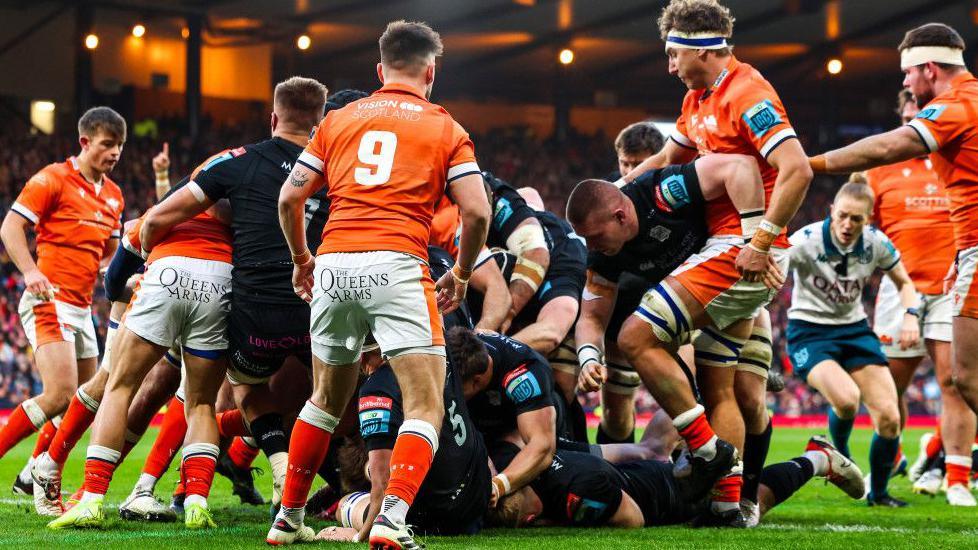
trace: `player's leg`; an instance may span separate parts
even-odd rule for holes
[[[638,310],[625,321],[618,336],[618,345],[640,376],[645,385],[670,417],[694,458],[693,467],[711,470],[717,468],[725,470],[732,466],[734,450],[730,444],[719,439],[708,421],[704,407],[697,403],[692,386],[692,375],[670,348],[677,347],[683,331],[689,332],[693,318],[702,317],[703,312],[681,287],[663,283],[647,292]],[[688,296],[685,301],[680,296]]]
[[[773,508],[786,500],[801,488],[813,477],[822,477],[838,487],[853,499],[862,498],[865,490],[863,475],[855,463],[841,454],[824,438],[817,436],[810,440],[803,455],[786,462],[777,463],[764,468],[761,474],[758,495],[759,512],[762,517]]]
[[[874,425],[874,434],[870,449],[870,472],[871,484],[868,500],[871,505],[881,505],[898,507],[907,505],[888,496],[887,487],[893,464],[899,448],[900,418],[896,386],[888,368],[880,365],[867,365],[853,370],[850,375],[859,388],[863,402],[868,410]]]
[[[829,419],[829,430],[834,446],[846,457],[850,456],[848,443],[859,407],[861,397],[859,387],[845,370],[835,360],[827,359],[818,363],[808,372],[807,383],[822,394],[830,404]]]
[[[185,480],[186,495],[184,505],[186,527],[194,529],[216,527],[208,510],[207,502],[219,452],[219,432],[215,414],[217,395],[225,378],[226,360],[224,353],[209,350],[199,351],[188,346],[184,347],[184,367],[186,371],[184,408],[188,426],[181,466],[182,474]]]
[[[552,370],[556,389],[561,395],[566,405],[567,419],[565,423],[568,433],[568,437],[576,441],[588,442],[586,414],[577,398],[576,386],[580,369],[577,359],[575,342],[573,334],[568,334],[557,348],[550,353],[547,358]]]
[[[609,443],[625,443],[634,441],[635,423],[635,395],[641,384],[641,378],[629,364],[615,341],[606,341],[606,351],[608,378],[601,389],[602,416],[598,429],[596,442],[600,444]]]
[[[929,354],[934,362],[937,379],[941,387],[942,413],[940,419],[940,436],[946,455],[947,479],[949,491],[949,502],[952,497],[949,489],[956,485],[962,485],[967,491],[972,465],[972,444],[976,427],[976,419],[975,414],[960,395],[951,375],[951,342],[926,340]],[[955,489],[959,494],[956,499],[964,505],[974,502],[974,498],[970,493]]]
[[[579,300],[572,296],[558,296],[548,301],[542,306],[535,322],[515,333],[512,338],[524,343],[545,356],[558,347],[573,326],[579,312]]]
[[[744,483],[741,504],[749,503],[746,507],[749,513],[748,524],[755,523],[758,481],[766,461],[772,435],[772,425],[766,404],[767,390],[767,377],[773,353],[771,345],[770,317],[765,309],[754,320],[749,338],[741,352],[738,362],[734,386],[736,397],[745,421],[744,466]]]

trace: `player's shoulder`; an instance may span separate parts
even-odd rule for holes
[[[65,161],[51,163],[43,167],[32,176],[29,181],[44,185],[50,185],[59,184],[70,176],[75,170],[72,163],[74,160],[70,159]]]
[[[890,245],[891,239],[880,229],[874,225],[867,225],[863,229],[862,237],[865,241],[874,245]]]
[[[198,165],[194,170],[191,177],[196,177],[200,174],[219,169],[225,169],[235,164],[236,159],[241,159],[247,154],[248,150],[246,146],[241,146],[233,148],[225,149],[212,155]]]
[[[800,228],[791,235],[789,239],[792,245],[797,246],[803,246],[810,243],[817,243],[821,240],[824,221],[816,221],[818,222],[813,222]]]
[[[736,74],[731,78],[726,93],[722,94],[721,102],[727,104],[730,108],[741,111],[752,108],[759,108],[768,103],[775,103],[780,104],[781,100],[775,89],[771,84],[761,73],[751,66],[742,62],[736,69]]]

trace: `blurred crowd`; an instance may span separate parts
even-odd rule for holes
[[[571,132],[563,143],[540,138],[525,128],[504,128],[473,136],[480,165],[517,187],[531,186],[539,191],[548,209],[562,216],[566,195],[576,182],[589,177],[608,177],[617,168],[611,136],[601,134],[587,135]],[[135,218],[156,201],[151,161],[165,142],[169,143],[172,183],[177,182],[208,156],[223,149],[259,140],[268,135],[268,128],[262,124],[220,126],[205,119],[196,146],[191,141],[181,119],[159,119],[133,124],[120,162],[110,176],[122,187],[126,200],[126,218]],[[0,409],[11,407],[40,391],[40,381],[34,369],[29,347],[17,314],[17,304],[23,288],[22,278],[0,244]],[[26,180],[39,169],[50,162],[60,161],[77,152],[78,146],[73,132],[52,136],[31,133],[16,124],[0,127],[0,207],[5,214]],[[774,368],[785,373],[787,387],[783,392],[769,395],[769,405],[776,413],[795,416],[825,412],[825,400],[789,374],[791,367],[784,350],[783,330],[787,323],[786,313],[790,300],[790,281],[770,308],[775,346]],[[815,181],[801,210],[792,223],[792,229],[825,217],[839,180],[820,178]],[[936,414],[939,410],[939,388],[932,375],[923,366],[907,393],[911,414]],[[108,306],[96,288],[97,327],[102,338]],[[637,404],[640,411],[648,412],[656,406],[644,391]],[[868,286],[865,294],[867,311],[872,312],[876,284]],[[586,410],[598,407],[597,395],[587,397]]]

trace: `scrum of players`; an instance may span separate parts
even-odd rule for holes
[[[942,23],[909,30],[899,48],[905,80],[898,111],[905,125],[812,158],[806,154],[772,85],[732,54],[733,16],[714,0],[672,0],[657,20],[672,73],[688,87],[673,134],[665,140],[650,122],[632,124],[615,141],[621,173],[575,184],[563,219],[546,210],[533,188],[516,189],[479,167],[469,134],[442,108],[429,102],[442,45],[438,34],[424,23],[392,22],[380,38],[379,90],[371,94],[348,89],[332,95],[316,80],[294,77],[276,85],[268,139],[216,153],[171,187],[167,149],[153,160],[159,203],[137,220],[122,223],[123,196],[108,176],[123,151],[127,123],[109,107],[93,107],[78,120],[80,153],[30,178],[4,220],[0,234],[27,287],[18,308],[43,381],[43,392],[15,409],[0,433],[0,456],[37,431],[34,455],[13,484],[57,530],[106,525],[105,496],[115,471],[164,404],[167,412],[141,474],[118,513],[128,521],[183,521],[190,530],[217,526],[207,501],[215,471],[230,478],[242,503],[265,504],[251,476],[251,462],[263,452],[271,465],[272,522],[265,541],[275,545],[321,540],[368,541],[372,549],[418,549],[414,533],[472,535],[488,525],[751,527],[815,476],[872,506],[904,507],[886,486],[901,466],[902,395],[923,355],[931,356],[943,391],[940,430],[927,436],[911,472],[915,491],[934,495],[945,478],[950,505],[976,506],[969,487],[976,430],[978,299],[973,280],[978,258],[978,131],[973,123],[978,82],[965,68],[961,36]],[[767,464],[773,425],[765,404],[772,354],[771,321],[765,309],[790,274],[794,280],[786,343],[796,373],[830,402],[829,437],[814,436],[792,461]],[[820,221],[787,233],[814,173],[852,174]],[[867,479],[849,455],[848,439],[861,404],[874,423]],[[90,428],[83,486],[63,500],[62,471],[71,450]],[[90,309],[99,273],[113,307],[101,363]],[[603,410],[596,443],[590,443],[578,394],[600,391]],[[644,385],[662,408],[635,441],[635,392]],[[862,290],[877,269],[884,273],[872,329],[861,304]],[[180,481],[168,504],[156,497],[156,484],[180,451]],[[36,260],[28,248],[27,231],[37,233]],[[316,533],[313,523],[324,518],[339,522]],[[316,476],[326,483],[310,496]]]

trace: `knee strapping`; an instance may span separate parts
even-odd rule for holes
[[[737,366],[745,340],[722,333],[710,327],[705,327],[693,342],[696,364],[711,367],[732,367]]]
[[[756,374],[764,378],[767,378],[773,356],[773,352],[770,329],[754,326],[750,337],[742,348],[738,365],[738,369]]]
[[[678,296],[668,285],[661,283],[645,293],[638,308],[634,314],[651,325],[653,332],[661,342],[679,345],[683,340],[683,336],[691,331],[691,318],[683,303]]]
[[[605,388],[612,393],[629,396],[633,396],[641,384],[641,378],[632,366],[608,362],[607,365],[607,373],[608,377],[605,384]]]

